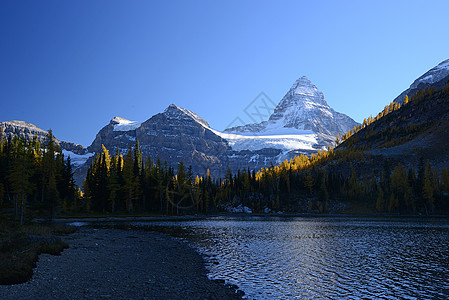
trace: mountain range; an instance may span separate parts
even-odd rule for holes
[[[280,101],[268,119],[263,122],[228,128],[222,132],[212,129],[205,120],[190,110],[171,104],[161,113],[155,115],[143,122],[135,122],[119,117],[115,117],[99,131],[91,145],[86,148],[78,144],[56,140],[65,155],[70,156],[75,167],[77,183],[81,184],[93,155],[102,151],[102,145],[112,152],[119,151],[123,154],[138,141],[144,157],[157,158],[176,168],[179,161],[192,166],[194,173],[203,175],[208,168],[213,176],[223,176],[228,168],[234,172],[245,168],[257,170],[290,158],[298,154],[310,154],[322,149],[335,145],[336,136],[349,131],[359,124],[346,115],[335,111],[327,104],[323,94],[307,77],[303,76],[297,80]],[[413,96],[419,89],[445,85],[449,78],[449,60],[446,60],[421,76],[405,91],[393,101],[401,102],[406,95]],[[22,121],[9,121],[0,123],[0,136],[5,137],[15,135],[29,139],[36,135],[40,142],[44,142],[47,132],[29,123]]]

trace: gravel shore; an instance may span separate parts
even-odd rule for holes
[[[8,286],[0,286],[0,299],[159,299],[241,299],[241,295],[235,293],[235,288],[208,279],[202,257],[190,247],[169,236],[156,232],[106,229],[80,228],[77,232],[64,238],[70,247],[62,252],[61,256],[41,255],[32,279],[28,283]]]

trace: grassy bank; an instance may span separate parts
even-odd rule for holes
[[[40,254],[45,253],[54,255],[58,255],[69,246],[60,239],[60,235],[69,234],[75,232],[76,228],[71,226],[55,225],[29,224],[20,226],[12,222],[0,221],[0,284],[12,284],[23,283],[30,279],[33,274],[33,270]]]

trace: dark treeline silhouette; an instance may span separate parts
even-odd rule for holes
[[[75,186],[70,158],[65,160],[60,148],[56,143],[51,130],[49,130],[46,142],[42,146],[36,137],[31,141],[14,137],[0,140],[0,213],[12,215],[14,219],[23,224],[25,216],[31,216],[35,215],[46,216],[51,219],[55,216],[56,209],[66,208],[75,204],[80,195]]]
[[[360,202],[366,204],[370,212],[405,213],[422,213],[427,214],[448,211],[449,173],[447,169],[443,169],[439,172],[428,163],[421,162],[418,170],[410,169],[407,172],[401,163],[393,166],[386,160],[379,175],[372,173],[364,175],[353,166],[352,161],[360,163],[370,163],[372,156],[356,149],[320,151],[309,158],[305,155],[297,156],[278,165],[263,169],[257,172],[244,169],[234,174],[228,169],[224,178],[213,179],[208,172],[204,177],[194,176],[190,167],[186,169],[183,163],[179,162],[177,170],[164,163],[148,158],[143,162],[138,141],[134,147],[129,147],[124,157],[118,148],[112,157],[104,146],[103,153],[97,154],[90,167],[84,185],[84,200],[87,204],[86,209],[102,213],[112,213],[120,211],[135,212],[157,211],[167,214],[204,213],[220,211],[243,204],[258,213],[267,210],[323,213],[331,211],[329,202]],[[342,170],[346,168],[345,172],[331,170]],[[327,166],[332,162],[332,169]]]
[[[211,207],[211,195],[215,194],[219,184],[211,178],[209,172],[203,177],[194,176],[191,167],[186,168],[182,162],[178,163],[177,169],[170,167],[166,162],[162,163],[159,159],[153,160],[148,156],[144,162],[138,139],[133,147],[129,146],[124,156],[117,147],[115,154],[111,156],[108,149],[103,146],[103,152],[96,155],[88,170],[87,176],[83,183],[84,193],[83,199],[86,203],[86,209],[102,213],[113,213],[121,211],[134,212],[158,212],[166,214],[177,214],[189,212],[206,213],[217,207],[216,202]]]

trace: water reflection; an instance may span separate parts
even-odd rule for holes
[[[184,238],[194,244],[207,259],[210,276],[215,279],[223,279],[230,283],[238,285],[250,298],[263,299],[281,298],[320,299],[333,299],[337,298],[356,299],[364,298],[377,299],[445,299],[449,297],[449,227],[447,221],[344,219],[221,219],[181,222],[161,222],[155,225],[160,226],[186,229],[183,234]]]

